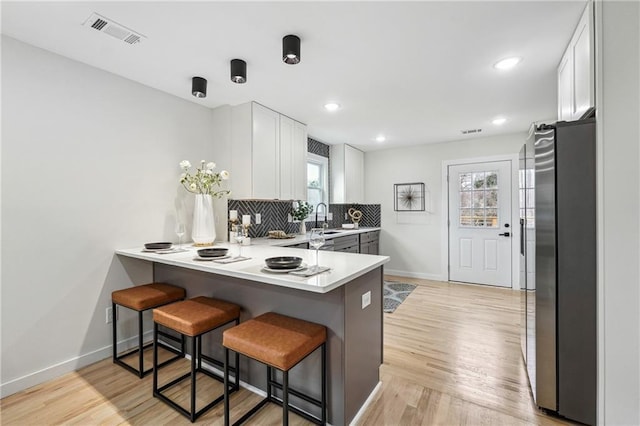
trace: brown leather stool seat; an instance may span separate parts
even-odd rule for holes
[[[221,368],[225,367],[223,363],[206,355],[202,354],[202,335],[228,324],[232,323],[239,324],[241,306],[229,302],[202,296],[193,298],[160,307],[153,310],[154,328],[154,343],[157,343],[158,327],[160,325],[191,338],[191,367],[189,372],[163,385],[158,388],[158,373],[154,368],[153,381],[153,395],[169,405],[194,422],[201,415],[224,399],[224,395],[239,389],[239,378],[236,368],[231,369],[235,374],[235,381],[229,388],[228,379],[225,383],[225,394],[221,395],[200,410],[196,411],[196,373],[200,372],[223,383],[223,378],[219,377],[208,370],[202,368],[202,360],[207,361]],[[190,406],[189,411],[172,400],[162,392],[187,378],[191,378]],[[157,364],[157,346],[154,345],[154,366]],[[236,367],[240,357],[236,356]]]
[[[267,365],[267,397],[254,407],[233,425],[238,425],[244,422],[268,402],[273,402],[283,407],[283,424],[288,425],[288,411],[291,410],[312,422],[320,424],[326,424],[326,347],[327,333],[325,326],[271,312],[259,316],[233,328],[223,331],[223,345],[225,349],[225,381],[229,373],[227,367],[229,349]],[[288,387],[288,371],[304,359],[318,348],[322,348],[322,380],[321,399],[318,400]],[[289,394],[295,396],[320,407],[321,413],[319,417],[312,416],[288,404]],[[283,384],[277,383],[272,377],[272,367],[281,370],[283,377]],[[228,395],[225,399],[225,425],[229,425],[229,400]],[[272,386],[282,390],[283,396],[281,401],[272,396]]]
[[[163,283],[150,283],[112,292],[113,334],[113,361],[142,378],[152,370],[144,371],[144,364],[143,353],[144,349],[150,347],[153,343],[143,344],[143,320],[142,315],[144,311],[160,306],[182,300],[186,297],[186,290],[180,287]],[[133,310],[138,312],[138,348],[125,354],[118,355],[117,346],[117,334],[116,313],[117,305]],[[184,357],[184,339],[179,339],[169,334],[161,332],[162,336],[180,343],[180,351],[164,343],[162,347],[177,355],[165,361],[159,367]],[[134,354],[138,352],[138,370],[121,360],[123,358]]]

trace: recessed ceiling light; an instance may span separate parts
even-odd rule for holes
[[[331,102],[326,104],[325,103],[324,108],[327,110],[332,112],[338,110],[340,107],[339,103]]]
[[[387,139],[386,138],[385,136],[381,134],[382,135],[378,135],[375,140],[378,142],[383,142]]]
[[[500,125],[504,124],[507,120],[507,119],[503,117],[500,117],[495,119],[491,122],[495,125]]]
[[[494,64],[494,68],[498,69],[499,70],[508,70],[514,67],[519,63],[521,62],[522,58],[518,57],[509,57],[511,58],[506,58],[501,60]]]

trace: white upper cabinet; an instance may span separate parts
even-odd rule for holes
[[[590,108],[595,105],[595,74],[594,51],[594,32],[593,3],[589,1],[584,11],[558,67],[558,119],[568,121],[577,120]]]
[[[330,149],[331,165],[331,203],[364,203],[364,152],[345,144],[340,145],[332,145]]]
[[[232,107],[230,128],[231,132],[231,168],[232,178],[231,182],[232,199],[306,199],[306,152],[307,142],[305,125],[254,102]]]
[[[280,165],[279,170],[280,192],[280,199],[306,200],[306,180],[307,134],[306,126],[288,117],[280,115]]]

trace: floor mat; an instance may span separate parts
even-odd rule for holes
[[[416,285],[405,283],[388,281],[384,281],[383,290],[383,311],[386,313],[392,313],[406,298],[416,287]]]

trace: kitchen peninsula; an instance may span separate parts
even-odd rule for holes
[[[241,322],[266,312],[272,311],[325,325],[328,329],[327,375],[328,381],[328,422],[334,425],[349,424],[379,382],[379,367],[382,363],[382,300],[383,266],[390,259],[386,256],[365,255],[337,252],[320,252],[320,264],[332,268],[327,272],[310,277],[263,272],[264,259],[276,256],[300,256],[309,266],[315,263],[315,251],[263,245],[242,246],[242,255],[252,259],[244,261],[225,264],[196,260],[196,249],[188,246],[187,251],[163,254],[143,252],[142,247],[115,251],[119,255],[153,263],[153,281],[171,283],[186,288],[188,298],[203,295],[227,300],[242,305]],[[320,354],[314,353],[299,366],[291,371],[290,382],[293,388],[312,395],[319,394],[320,385],[317,371],[320,367]],[[262,365],[244,359],[241,363],[241,380],[264,391],[266,375]],[[215,358],[222,359],[222,353],[217,344],[206,348]],[[216,244],[230,249],[230,255],[238,254],[238,245]],[[293,403],[303,409],[313,410],[298,400]]]

